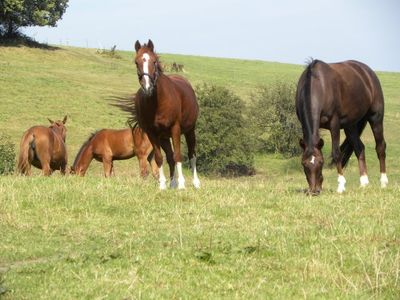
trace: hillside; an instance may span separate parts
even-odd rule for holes
[[[331,299],[366,298],[398,299],[400,295],[400,219],[400,140],[400,73],[378,72],[386,99],[385,134],[388,146],[387,159],[389,186],[385,190],[378,186],[379,170],[370,128],[363,135],[371,185],[360,189],[357,162],[353,157],[346,171],[347,189],[343,196],[336,193],[337,178],[336,171],[326,166],[324,170],[324,191],[319,197],[306,197],[303,191],[307,184],[298,158],[284,159],[276,154],[256,157],[256,176],[236,178],[217,178],[200,175],[202,188],[196,191],[190,186],[191,174],[185,169],[188,186],[184,191],[170,190],[160,191],[153,178],[139,179],[136,159],[117,163],[115,176],[109,179],[103,178],[100,164],[93,162],[87,177],[53,175],[49,178],[40,176],[22,177],[13,175],[0,177],[0,298],[9,299],[204,299],[327,298]],[[47,124],[47,118],[60,119],[67,113],[67,143],[71,162],[84,140],[96,129],[125,127],[125,116],[116,108],[109,105],[107,99],[114,95],[123,95],[135,92],[138,85],[131,52],[118,52],[120,59],[99,55],[95,50],[67,47],[51,50],[16,47],[0,47],[0,133],[8,133],[17,148],[23,132],[32,125]],[[164,64],[176,62],[184,65],[184,75],[195,85],[208,82],[227,86],[246,101],[251,101],[251,94],[259,86],[281,79],[296,82],[302,70],[302,66],[266,62],[161,54]],[[324,153],[329,158],[330,140],[327,136]]]
[[[86,49],[70,47],[64,47],[51,50],[21,47],[0,47],[0,130],[6,131],[17,145],[23,132],[32,125],[46,124],[48,118],[56,119],[68,114],[68,143],[70,160],[74,157],[80,146],[90,133],[101,128],[125,128],[125,116],[116,108],[109,105],[107,100],[110,96],[132,94],[139,88],[133,63],[133,52],[117,51],[118,59],[98,54],[95,49]],[[246,101],[251,101],[251,94],[261,85],[272,84],[278,80],[287,80],[295,84],[303,69],[303,66],[269,62],[163,54],[159,54],[163,63],[169,65],[175,62],[184,65],[184,75],[196,86],[204,82],[226,86]],[[399,115],[400,111],[400,74],[379,72],[386,99],[385,133],[390,149],[400,149],[397,133],[400,129]],[[369,129],[364,138],[368,145],[372,137]]]

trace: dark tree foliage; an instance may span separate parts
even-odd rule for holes
[[[0,32],[6,36],[11,36],[15,35],[20,27],[31,26],[56,26],[57,21],[60,20],[65,12],[68,5],[68,0],[0,0]]]
[[[251,175],[255,172],[253,167],[254,157],[253,139],[249,133],[244,116],[245,105],[242,100],[226,88],[209,85],[203,85],[196,89],[197,98],[200,106],[200,116],[198,120],[196,128],[197,142],[197,157],[198,167],[201,172],[221,175],[226,176]]]

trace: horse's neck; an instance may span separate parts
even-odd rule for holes
[[[73,165],[73,168],[77,171],[81,171],[85,172],[87,169],[90,163],[93,158],[93,153],[90,149],[91,143],[90,141],[84,145],[81,149],[77,155]]]
[[[319,129],[320,121],[320,113],[316,114],[313,114],[310,110],[309,112],[305,111],[304,112],[304,120],[308,125],[303,129],[303,133],[304,139],[308,149],[313,149],[318,143],[320,139]]]

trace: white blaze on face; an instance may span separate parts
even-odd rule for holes
[[[143,61],[143,70],[145,82],[145,88],[147,91],[150,87],[150,79],[148,73],[149,75],[149,62],[150,58],[149,54],[145,53],[144,53],[142,57]]]
[[[310,161],[311,164],[315,164],[315,157],[313,154]]]

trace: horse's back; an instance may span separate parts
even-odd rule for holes
[[[132,157],[134,152],[133,138],[132,137],[131,128],[127,129],[103,129],[98,131],[92,139],[91,144],[92,150],[95,156],[99,157],[108,156],[114,159],[124,159]]]
[[[383,93],[378,79],[375,73],[366,65],[360,62],[353,60],[334,63],[327,63],[320,61],[316,62],[312,70],[311,94],[319,100],[323,112],[329,114],[337,112],[343,124],[356,120],[370,112],[374,112],[383,110]]]

